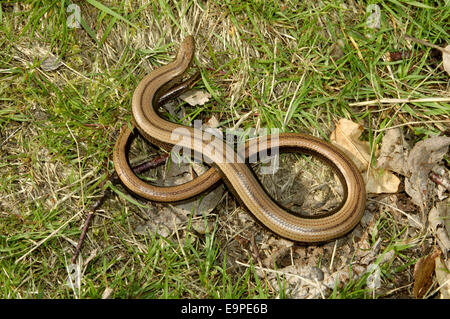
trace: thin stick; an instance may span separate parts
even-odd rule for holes
[[[421,124],[440,123],[449,123],[450,125],[450,120],[432,120],[428,121],[417,121],[409,122],[392,126],[383,128],[384,129],[380,129],[372,130],[375,132],[381,132],[400,127],[404,126],[417,125]],[[365,129],[369,129],[367,128],[365,127]]]
[[[403,98],[405,99],[397,98],[386,98],[367,101],[361,102],[349,103],[349,106],[365,106],[369,105],[386,104],[407,103],[417,103],[438,102],[450,102],[450,97],[432,97],[430,98],[421,98],[417,99]]]
[[[79,239],[75,252],[71,260],[72,264],[74,264],[81,250],[81,247],[85,237],[92,218],[96,209],[96,208],[89,213],[83,226],[82,232]],[[106,197],[106,195],[104,195],[96,202],[99,203],[97,208],[101,205]]]
[[[441,289],[443,288],[450,283],[450,279],[448,279],[441,285],[440,285],[433,291],[426,296],[423,297],[424,299],[429,298],[429,297],[434,295],[436,293]]]
[[[403,37],[407,40],[408,40],[419,43],[423,45],[431,47],[438,50],[442,52],[450,53],[449,51],[444,48],[441,47],[424,40],[418,39],[408,35],[406,35]]]
[[[108,188],[99,199],[92,206],[83,226],[83,228],[78,241],[77,246],[71,261],[74,264],[81,250],[82,245],[84,241],[87,231],[91,221],[94,214],[101,206],[110,193]],[[148,170],[156,167],[165,162],[168,157],[167,153],[152,160],[148,161],[133,168],[133,172],[137,174],[142,173]],[[116,173],[115,173],[98,185],[101,189],[106,183],[106,181],[110,181],[111,183],[116,184],[120,182],[120,180]]]
[[[39,242],[31,249],[25,254],[15,261],[16,264],[20,262],[22,260],[32,252],[39,247],[45,242],[52,237],[57,233],[69,223],[74,219],[79,216],[80,216],[83,210],[81,210],[78,212],[70,218],[62,225],[52,232],[50,235],[43,239]]]
[[[450,183],[449,179],[446,178],[446,176],[442,176],[437,174],[433,172],[431,172],[429,178],[437,184],[444,186],[447,190],[450,190]]]
[[[390,208],[399,212],[404,215],[408,218],[410,219],[418,225],[422,229],[424,229],[424,225],[420,222],[414,218],[409,214],[403,211],[398,208],[384,202],[372,199],[368,199],[368,201],[370,201],[378,203],[386,206]]]

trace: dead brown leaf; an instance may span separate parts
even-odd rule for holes
[[[344,149],[344,150],[354,162],[365,179],[367,193],[390,193],[397,192],[400,181],[392,172],[384,169],[375,169],[370,166],[370,161],[371,157],[370,146],[368,142],[360,140],[360,137],[363,131],[363,126],[346,119],[340,119],[336,126],[336,129],[330,134],[330,140]]]
[[[411,198],[414,203],[426,211],[429,195],[434,193],[430,191],[430,185],[429,174],[433,166],[442,159],[444,155],[448,152],[448,147],[450,144],[450,137],[442,136],[435,136],[421,141],[417,143],[410,152],[407,161],[407,169],[405,183],[405,191]]]
[[[387,131],[383,139],[379,157],[377,161],[377,167],[391,170],[406,177],[405,180],[405,191],[411,198],[413,203],[426,210],[428,199],[436,193],[430,190],[435,186],[430,183],[429,176],[431,171],[447,152],[450,144],[450,138],[443,136],[433,137],[419,142],[411,149],[404,139],[400,129],[392,129]]]
[[[112,293],[113,293],[113,289],[109,287],[106,287],[103,293],[102,294],[101,300],[102,299],[111,299]]]
[[[399,178],[394,175],[391,171],[381,169],[379,170],[375,169],[371,169],[370,171],[363,175],[364,179],[365,179],[367,192],[376,194],[385,193],[397,193],[400,182]]]
[[[437,241],[441,249],[443,254],[449,265],[450,265],[450,202],[450,198],[443,201],[436,204],[430,211],[428,218],[430,226]]]
[[[209,101],[211,97],[210,93],[206,91],[202,90],[198,90],[192,89],[180,95],[180,99],[181,99],[191,105],[191,106],[202,105]]]
[[[380,154],[377,161],[377,168],[382,168],[387,169],[400,174],[405,175],[406,173],[406,162],[409,151],[409,147],[406,143],[400,128],[391,129],[386,132],[383,137],[381,146],[380,150]]]
[[[440,254],[440,250],[436,249],[432,253],[420,258],[416,264],[414,268],[414,278],[413,293],[414,297],[419,299],[423,298],[433,284],[433,276],[435,268],[435,260]]]
[[[361,172],[367,170],[367,167],[370,160],[370,146],[368,142],[359,140],[364,128],[358,124],[346,119],[340,119],[336,126],[335,130],[331,133],[330,137],[331,141],[340,146],[345,150],[348,155],[350,155],[353,161]]]
[[[41,63],[40,67],[46,72],[54,71],[55,70],[59,68],[62,64],[61,60],[58,57],[54,56],[49,56]]]

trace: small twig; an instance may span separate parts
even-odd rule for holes
[[[368,199],[368,201],[376,202],[376,203],[384,205],[394,210],[399,212],[404,215],[409,219],[416,223],[421,229],[424,229],[424,225],[419,221],[410,215],[396,207],[389,204],[385,203],[384,202],[372,199]]]
[[[432,123],[434,124],[437,123],[450,123],[450,120],[432,120],[428,121],[418,121],[408,122],[401,124],[395,125],[381,129],[374,129],[371,131],[376,132],[381,132],[393,129],[400,127],[407,126],[416,125],[420,125]],[[365,129],[369,129],[368,127],[364,127]]]
[[[164,154],[160,156],[151,160],[138,165],[132,168],[133,172],[136,174],[140,174],[156,167],[166,162],[166,161],[169,156],[169,154]],[[108,179],[111,183],[116,184],[120,183],[120,180],[116,173],[112,174]]]
[[[430,177],[431,180],[437,184],[440,185],[444,186],[447,190],[450,190],[450,181],[444,176],[442,176],[433,172],[431,172],[429,177]]]
[[[106,189],[101,197],[91,206],[89,214],[88,214],[78,241],[77,246],[71,261],[74,264],[81,250],[82,245],[94,213],[101,207],[105,200],[110,194],[110,190]],[[160,165],[166,161],[169,155],[167,153],[152,160],[148,161],[133,168],[133,171],[135,174],[139,174],[156,167]],[[109,181],[114,184],[119,184],[120,180],[116,173],[115,173],[100,183],[98,187],[103,188],[107,181]]]
[[[78,242],[77,245],[75,252],[71,260],[72,264],[74,264],[80,252],[82,244],[86,235],[91,220],[93,216],[95,211],[101,206],[107,196],[107,193],[109,193],[109,190],[106,190],[104,194],[93,206],[90,213],[88,215],[85,222]]]
[[[424,40],[418,39],[408,35],[406,35],[403,37],[407,40],[408,40],[419,43],[423,45],[431,47],[438,50],[442,52],[445,52],[450,53],[448,49],[447,51],[446,49],[436,45]]]
[[[417,103],[438,102],[450,102],[450,97],[431,97],[429,98],[421,98],[417,99],[403,98],[404,99],[398,98],[385,98],[367,101],[351,103],[349,103],[349,106],[365,106],[369,105],[386,104],[408,103]]]
[[[22,125],[20,126],[12,133],[6,138],[3,141],[0,145],[1,148],[4,144],[6,144],[9,139],[13,136],[20,130],[22,129]]]
[[[86,127],[91,127],[101,129],[107,129],[107,127],[105,125],[96,123],[84,123],[86,124],[82,124]]]
[[[20,262],[22,260],[32,252],[39,247],[45,242],[52,237],[68,224],[75,218],[82,214],[82,210],[81,210],[75,214],[59,227],[55,230],[49,235],[45,238],[43,239],[39,242],[31,249],[25,254],[23,255],[15,261],[16,264]]]
[[[169,154],[164,154],[160,156],[151,160],[138,165],[132,168],[132,169],[135,174],[139,174],[147,171],[150,169],[156,168],[158,166],[166,162],[169,156]],[[111,182],[112,182],[116,183],[120,181],[118,178],[117,174],[115,174],[110,177]]]

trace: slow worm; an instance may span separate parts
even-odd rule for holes
[[[276,140],[271,136],[265,137],[267,142],[261,145],[262,138],[250,139],[245,143],[246,157],[276,146],[285,151],[307,153],[322,159],[337,173],[345,192],[341,204],[333,213],[318,217],[296,216],[279,206],[265,191],[240,154],[234,150],[233,145],[229,145],[219,138],[211,139],[196,128],[188,127],[170,122],[160,117],[155,109],[165,96],[171,96],[171,88],[190,66],[194,52],[194,39],[190,35],[182,43],[176,58],[173,62],[153,71],[142,79],[134,92],[132,100],[132,109],[133,123],[141,135],[150,142],[169,150],[175,146],[191,150],[197,154],[201,154],[206,161],[213,164],[208,171],[185,184],[168,187],[159,187],[144,182],[135,175],[130,167],[127,157],[127,149],[133,136],[131,128],[124,126],[115,145],[113,158],[116,171],[123,184],[132,192],[146,199],[163,202],[181,201],[198,195],[223,180],[234,194],[261,223],[280,236],[299,242],[325,242],[344,235],[353,229],[359,222],[364,212],[366,196],[365,185],[361,175],[352,161],[337,147],[327,142],[309,135],[293,133],[281,133]],[[214,149],[216,152],[205,152],[205,149]]]

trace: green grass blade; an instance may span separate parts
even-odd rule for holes
[[[108,7],[95,0],[85,0],[89,3],[100,10],[118,19],[123,21],[133,27],[137,29],[139,27],[138,26],[134,24],[127,19],[122,16],[114,11]]]

